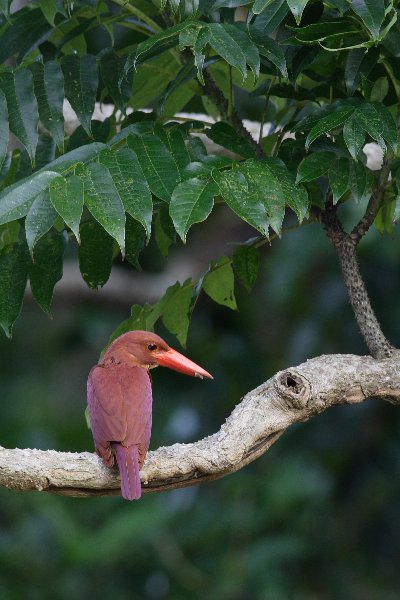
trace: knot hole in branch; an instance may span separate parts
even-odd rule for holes
[[[284,398],[287,404],[294,408],[304,408],[307,404],[311,394],[311,385],[303,376],[296,372],[292,371],[285,371],[277,376],[275,385],[280,396]]]

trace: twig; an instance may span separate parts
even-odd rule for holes
[[[383,162],[379,177],[379,181],[378,186],[371,196],[365,213],[358,223],[355,226],[350,234],[350,237],[355,244],[358,244],[361,239],[367,232],[374,221],[377,214],[381,207],[383,202],[386,185],[389,179],[392,164],[392,160],[386,157]]]

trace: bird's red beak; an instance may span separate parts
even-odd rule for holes
[[[196,377],[213,379],[213,376],[196,364],[175,350],[171,348],[168,350],[154,355],[155,358],[158,364],[188,375]]]

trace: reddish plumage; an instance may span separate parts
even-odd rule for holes
[[[200,367],[171,348],[157,335],[144,331],[133,331],[122,335],[113,342],[99,363],[90,372],[88,380],[88,405],[91,425],[96,451],[108,467],[112,467],[114,463],[114,450],[121,477],[121,491],[124,498],[131,500],[141,498],[141,488],[139,471],[142,467],[149,447],[152,421],[152,394],[151,381],[148,370],[160,364],[190,375],[211,378],[213,377]]]

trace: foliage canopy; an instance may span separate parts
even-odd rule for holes
[[[400,27],[396,0],[377,1],[365,0],[175,0],[126,2],[38,0],[10,15],[10,0],[1,0],[0,58],[7,63],[0,70],[0,324],[9,337],[20,310],[28,278],[37,303],[50,314],[54,285],[61,279],[65,245],[77,242],[81,275],[91,289],[106,284],[114,261],[125,260],[138,269],[141,252],[152,234],[164,256],[172,244],[184,242],[192,226],[207,219],[216,203],[224,203],[255,230],[257,236],[235,250],[233,257],[219,256],[200,280],[174,284],[155,305],[133,306],[130,316],[112,336],[133,328],[152,329],[159,318],[184,346],[192,311],[201,290],[218,303],[235,309],[234,280],[236,276],[249,290],[257,277],[259,247],[281,233],[294,213],[300,225],[316,217],[326,204],[367,203],[376,188],[382,188],[375,224],[381,232],[390,232],[399,215],[400,164],[397,154],[397,122],[400,99],[399,53]],[[363,145],[372,141],[378,143],[385,157],[385,178],[367,168]],[[69,101],[81,124],[71,135],[64,135],[63,101]],[[240,119],[244,113],[265,124],[257,141],[252,140]],[[103,122],[91,119],[97,102],[113,104],[112,115]],[[225,156],[209,154],[199,134],[203,134],[229,151]],[[182,110],[210,115],[212,122],[178,116]],[[8,151],[10,131],[18,138],[22,149]]]

